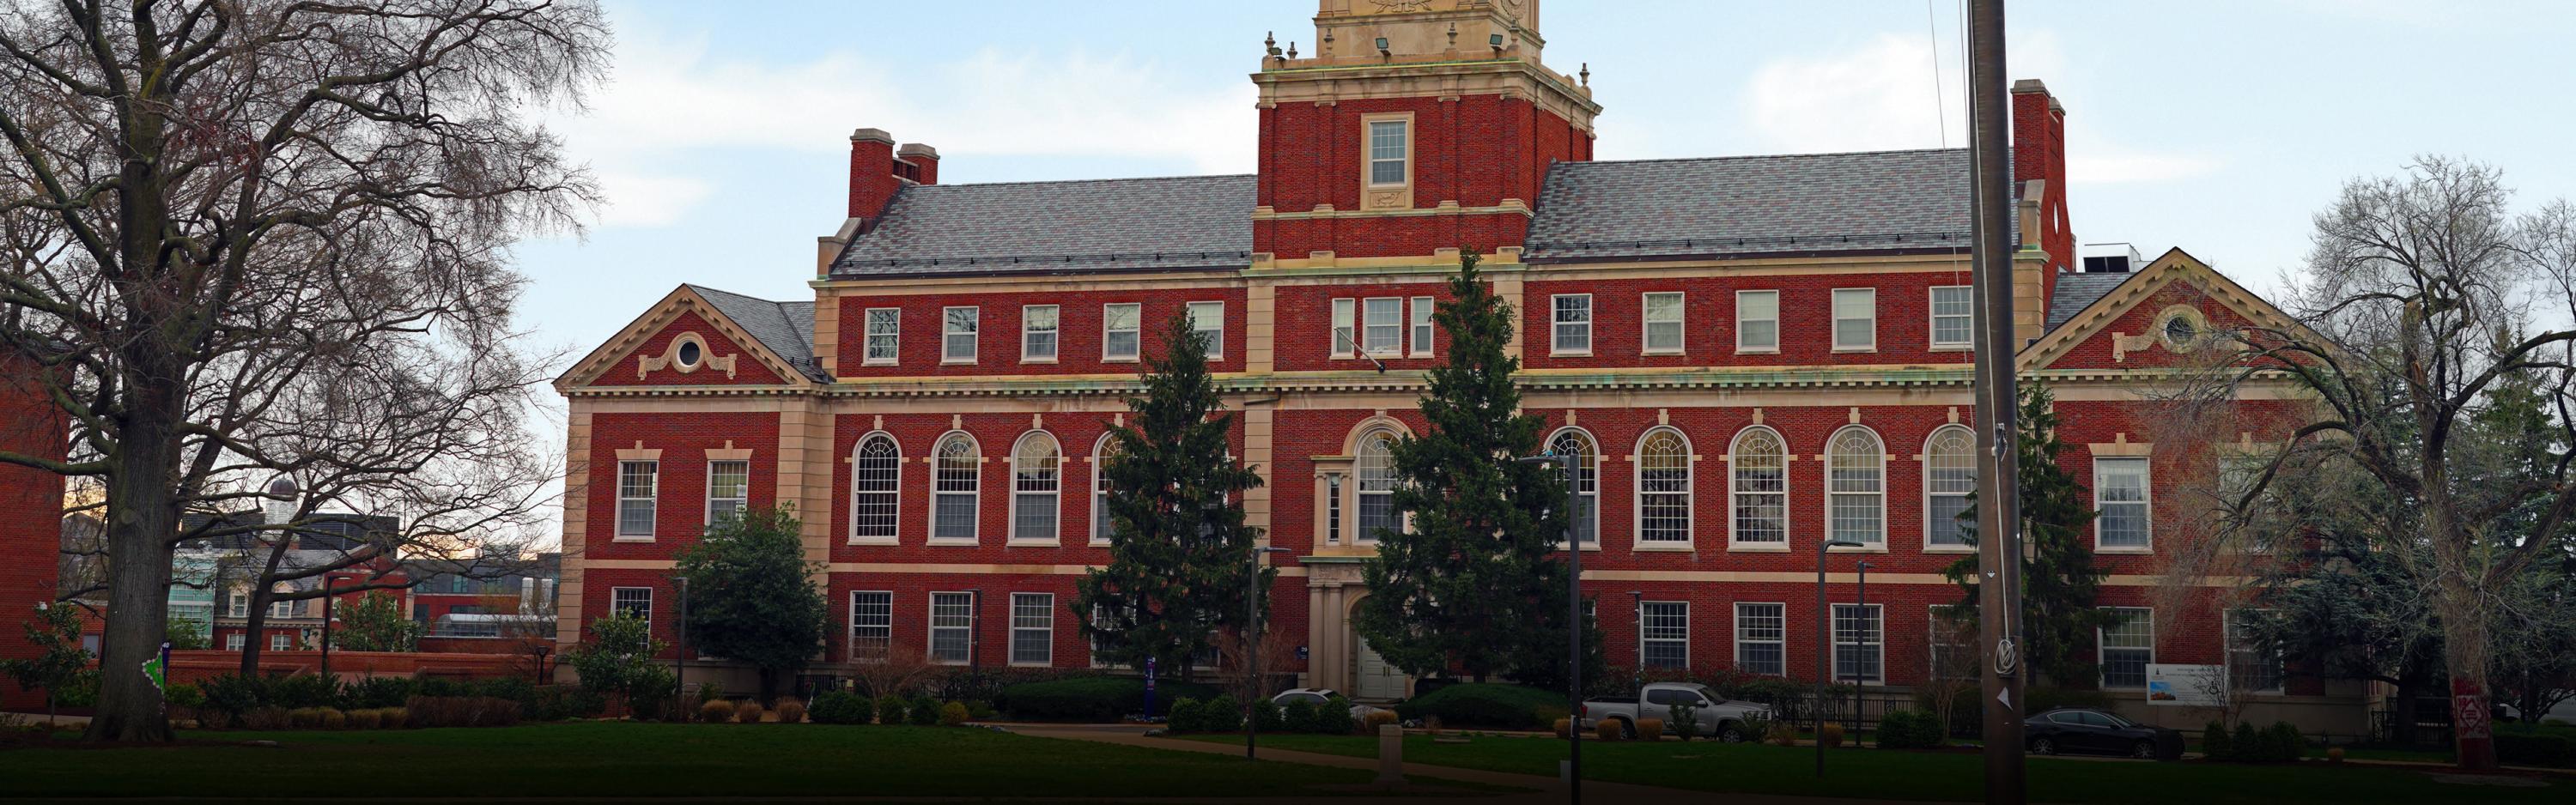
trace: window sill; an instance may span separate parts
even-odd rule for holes
[[[1023,356],[1020,363],[1027,364],[1055,364],[1060,361],[1055,357],[1042,358]]]
[[[1943,545],[1927,545],[1922,548],[1922,552],[1928,554],[1970,554],[1977,553],[1979,548],[1975,546]]]
[[[890,367],[899,365],[899,361],[895,360],[881,359],[867,359],[862,361],[862,366],[871,367]]]
[[[1062,547],[1062,540],[1013,539],[1005,541],[1005,547],[1018,547],[1022,548],[1033,547]]]
[[[651,543],[656,541],[654,536],[647,535],[643,536],[623,535],[613,537],[612,543]]]
[[[1582,350],[1578,351],[1568,350],[1552,350],[1549,352],[1549,357],[1591,357],[1593,353],[1589,350]]]
[[[1130,364],[1139,362],[1139,358],[1131,356],[1127,357],[1121,357],[1105,356],[1100,360],[1104,363],[1117,363]]]
[[[1639,355],[1649,357],[1663,357],[1682,356],[1686,355],[1686,350],[1668,350],[1642,350]]]
[[[1973,345],[1953,345],[1933,344],[1928,347],[1929,351],[1936,352],[1969,352],[1973,351]]]
[[[1405,357],[1400,350],[1387,350],[1385,351],[1370,351],[1365,353],[1366,357],[1373,358],[1379,360],[1399,360]]]
[[[1108,548],[1113,547],[1112,542],[1107,540],[1091,540],[1086,542],[1086,547],[1099,548]]]
[[[942,366],[955,366],[959,365],[970,366],[974,365],[978,362],[973,359],[957,359],[943,358],[941,362]]]
[[[1776,355],[1781,353],[1777,347],[1757,349],[1750,349],[1739,346],[1734,352],[1739,355]]]
[[[1788,553],[1792,547],[1784,543],[1766,543],[1730,543],[1726,549],[1730,552],[1767,553]]]
[[[1878,545],[1864,545],[1860,547],[1828,547],[1826,552],[1834,554],[1884,554],[1890,551],[1883,543]]]
[[[925,541],[925,545],[933,547],[975,547],[980,545],[980,538],[931,538]]]
[[[2097,545],[2093,552],[2100,554],[2123,555],[2151,555],[2153,551],[2152,546],[2140,547],[2106,547]]]
[[[1013,661],[1008,663],[1008,667],[1021,668],[1048,668],[1053,666],[1051,660],[1046,662],[1029,662]]]
[[[844,544],[855,546],[894,546],[899,545],[899,539],[875,538],[848,538]]]
[[[1878,351],[1874,345],[1869,347],[1835,347],[1830,351],[1833,353],[1873,353]]]
[[[1640,542],[1633,545],[1632,552],[1691,552],[1695,550],[1694,546],[1688,542],[1674,543],[1650,542]]]
[[[1582,550],[1586,552],[1598,552],[1602,550],[1602,546],[1598,539],[1582,543]],[[1556,552],[1565,551],[1564,543],[1560,542],[1552,545],[1550,550]]]

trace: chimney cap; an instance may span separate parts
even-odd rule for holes
[[[933,159],[939,158],[937,151],[931,146],[920,143],[908,143],[900,146],[897,153],[903,156],[926,156]]]
[[[2011,92],[2015,94],[2032,93],[2048,94],[2048,89],[2040,79],[2019,79],[2012,85]]]
[[[858,128],[849,136],[852,142],[872,141],[893,145],[895,141],[891,134],[881,129],[871,128]]]

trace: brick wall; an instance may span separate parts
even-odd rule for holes
[[[585,544],[588,559],[668,559],[701,534],[706,523],[707,451],[728,448],[753,450],[749,465],[749,507],[767,507],[777,503],[779,419],[775,413],[708,412],[704,413],[602,413],[593,415],[590,453],[585,468],[589,476]],[[655,532],[650,540],[617,541],[618,451],[638,445],[660,450]]]
[[[1141,355],[1159,353],[1163,326],[1192,302],[1218,301],[1225,304],[1225,331],[1221,354],[1210,363],[1213,371],[1238,371],[1243,367],[1245,292],[1238,284],[1211,284],[1147,290],[858,295],[838,297],[840,329],[836,376],[848,379],[907,377],[968,377],[998,374],[1133,374],[1141,368],[1137,360],[1106,361],[1103,348],[1105,304],[1140,303]],[[1028,305],[1058,305],[1058,350],[1053,363],[1023,361],[1023,310]],[[943,362],[943,309],[953,306],[978,308],[977,359],[969,365]],[[864,363],[867,309],[899,308],[898,363],[890,366],[871,366]]]
[[[1372,114],[1413,114],[1412,208],[1429,210],[1449,201],[1463,208],[1493,207],[1508,198],[1534,205],[1546,170],[1554,161],[1590,159],[1591,136],[1530,102],[1498,95],[1469,95],[1447,100],[1431,97],[1354,99],[1325,104],[1301,101],[1262,109],[1258,204],[1283,213],[1305,213],[1325,204],[1340,212],[1361,209],[1364,118]],[[1470,246],[1488,251],[1522,242],[1528,223],[1526,214],[1508,213],[1435,216],[1301,219],[1256,221],[1253,251],[1300,259],[1313,251],[1332,251],[1343,257],[1426,255],[1436,248]]]
[[[1531,368],[1608,368],[1612,367],[1749,366],[1809,367],[1846,365],[1965,364],[1972,358],[1964,349],[1935,350],[1931,347],[1930,287],[1969,284],[1966,262],[1956,272],[1848,272],[1801,275],[1697,277],[1693,278],[1533,281],[1524,285],[1521,330],[1525,365]],[[1842,353],[1834,350],[1832,299],[1835,288],[1875,288],[1876,310],[1876,349]],[[1643,294],[1655,292],[1683,292],[1685,354],[1643,356]],[[1737,295],[1739,291],[1778,291],[1778,348],[1775,354],[1737,352]],[[1560,294],[1591,294],[1593,318],[1590,356],[1552,355],[1553,297]]]
[[[52,601],[56,594],[57,557],[60,544],[60,516],[65,481],[59,475],[14,465],[0,464],[0,512],[10,513],[0,517],[0,660],[33,656],[37,650],[25,640],[20,624],[33,616],[36,605]],[[35,370],[8,353],[0,352],[0,449],[60,460],[66,453],[66,422],[46,401],[32,374]],[[11,684],[0,685],[0,706],[15,708],[42,705],[41,693],[28,693]]]
[[[763,385],[784,383],[783,379],[763,366],[751,353],[750,349],[728,338],[704,318],[693,312],[685,312],[592,382],[600,386],[681,385]],[[675,364],[637,376],[642,356],[668,356],[669,344],[683,333],[695,333],[704,341],[706,358],[712,360],[732,356],[736,358],[732,375],[704,364],[692,371],[684,372]]]

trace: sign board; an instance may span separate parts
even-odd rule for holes
[[[1295,650],[1295,658],[1300,662],[1309,660],[1309,647],[1305,645],[1298,645]]]
[[[2223,707],[2227,697],[2227,676],[2225,667],[2220,665],[2182,665],[2148,664],[2147,669],[2147,697],[2149,705]]]

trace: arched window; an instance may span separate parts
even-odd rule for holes
[[[1118,443],[1113,434],[1104,433],[1097,443],[1091,457],[1092,484],[1090,540],[1096,544],[1108,544],[1114,528],[1108,504],[1108,484],[1106,467]]]
[[[1599,451],[1589,434],[1577,428],[1567,428],[1557,432],[1550,441],[1549,452],[1557,454],[1573,454],[1578,456],[1578,495],[1573,504],[1574,528],[1578,542],[1584,544],[1598,544],[1598,487]]]
[[[1852,426],[1836,432],[1828,442],[1828,539],[1836,541],[1847,541],[1872,546],[1884,546],[1884,452],[1882,444],[1875,433],[1864,427]]]
[[[1648,431],[1640,441],[1638,453],[1638,510],[1637,542],[1641,545],[1686,545],[1690,542],[1692,513],[1690,454],[1687,441],[1680,432],[1668,427],[1659,427]]]
[[[901,461],[900,449],[888,434],[872,433],[862,438],[855,449],[852,461],[852,501],[851,510],[852,540],[894,542],[897,537],[898,496]]]
[[[977,520],[980,462],[979,450],[971,436],[961,432],[952,432],[940,440],[934,452],[934,476],[931,538],[936,540],[974,541],[977,537]]]
[[[1401,517],[1392,503],[1392,494],[1398,482],[1391,452],[1394,437],[1389,431],[1377,430],[1361,436],[1356,459],[1358,526],[1356,542],[1376,542],[1382,532],[1400,532],[1403,526]]]
[[[1022,437],[1013,454],[1012,541],[1054,543],[1059,541],[1058,523],[1060,484],[1060,452],[1057,441],[1046,432],[1032,432]]]
[[[1731,447],[1729,464],[1732,523],[1731,541],[1738,545],[1785,547],[1787,542],[1787,454],[1784,442],[1777,432],[1767,427],[1757,426],[1740,431]]]
[[[1924,451],[1925,461],[1924,489],[1926,498],[1925,541],[1926,547],[1965,547],[1970,545],[1960,516],[1970,511],[1969,496],[1976,486],[1976,459],[1973,433],[1966,427],[1953,425],[1936,429],[1927,440]]]

